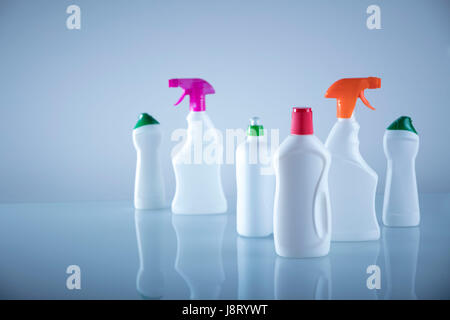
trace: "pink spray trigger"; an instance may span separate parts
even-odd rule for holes
[[[181,103],[184,98],[187,94],[187,90],[184,90],[183,94],[182,95],[178,101],[173,105],[176,106]]]
[[[196,78],[187,78],[183,79],[169,79],[169,87],[179,87],[183,89],[183,93],[179,100],[174,104],[177,105],[182,102],[186,95],[190,95],[190,110],[197,112],[205,110],[205,95],[215,93],[214,88],[206,81],[202,79]]]

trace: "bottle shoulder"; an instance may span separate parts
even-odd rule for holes
[[[274,156],[279,158],[284,156],[298,154],[302,154],[306,152],[313,152],[317,153],[322,154],[326,157],[330,158],[330,153],[325,147],[323,143],[317,137],[313,135],[303,136],[290,135],[283,141],[276,152]]]
[[[386,130],[384,134],[384,138],[388,140],[394,139],[405,140],[419,141],[419,137],[418,134],[409,131],[403,130]]]
[[[148,134],[161,134],[161,129],[159,124],[155,124],[151,125],[147,125],[139,127],[140,128],[133,129],[133,135]]]
[[[273,164],[275,169],[278,168],[280,163],[285,162],[291,163],[293,161],[296,163],[302,162],[302,159],[306,159],[306,157],[314,157],[318,159],[317,163],[321,163],[326,166],[329,166],[331,163],[331,156],[328,150],[324,146],[322,142],[316,137],[312,135],[305,139],[294,135],[290,135],[282,143],[273,156]]]
[[[214,125],[211,119],[207,113],[205,112],[207,111],[197,112],[191,111],[186,118],[186,119],[189,124],[195,122],[200,122],[207,126],[207,127],[211,127],[214,128]]]
[[[133,142],[136,148],[141,149],[145,149],[152,148],[159,145],[162,139],[161,129],[160,131],[159,125],[146,125],[133,130],[132,136]]]

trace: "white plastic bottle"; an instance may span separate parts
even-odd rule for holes
[[[264,131],[263,126],[259,124],[259,117],[250,118],[250,124],[247,131],[247,139],[237,147],[236,156],[237,207],[236,215],[237,221],[237,231],[240,235],[250,237],[264,237],[273,233],[273,203],[275,184],[273,173],[271,169],[270,156],[266,139],[264,139]]]
[[[190,112],[187,118],[188,126],[186,139],[180,149],[172,155],[172,160],[176,181],[176,189],[172,205],[172,212],[176,214],[210,214],[223,213],[227,211],[227,202],[223,191],[221,179],[221,163],[223,151],[223,146],[215,127],[205,111],[205,95],[214,93],[212,86],[207,82],[201,79],[170,79],[168,87],[180,87],[184,89],[184,94],[177,103],[181,102],[185,95],[190,95]]]
[[[385,132],[383,142],[384,150],[387,160],[387,171],[382,219],[385,226],[400,227],[408,227],[420,225],[420,212],[416,177],[415,166],[415,161],[419,147],[419,137],[409,117],[402,116],[390,125]]]
[[[331,233],[331,210],[329,201],[328,180],[328,173],[331,159],[329,153],[318,138],[313,135],[312,112],[310,108],[293,108],[291,130],[291,135],[286,138],[274,154],[273,161],[276,177],[276,185],[274,209],[274,241],[277,254],[283,257],[299,258],[325,256],[329,253]]]
[[[334,83],[327,91],[325,98],[337,98],[337,121],[331,130],[325,144],[332,157],[332,162],[329,175],[330,198],[333,213],[332,218],[332,241],[360,241],[377,240],[380,236],[380,230],[376,216],[375,207],[375,199],[378,177],[376,173],[366,162],[360,154],[358,133],[360,127],[353,116],[353,112],[358,96],[368,107],[372,108],[364,96],[364,89],[370,88],[374,89],[380,87],[381,78],[368,77],[370,78],[356,78],[342,79]]]
[[[133,131],[133,142],[137,152],[137,160],[134,199],[134,205],[136,209],[159,209],[166,207],[164,184],[161,169],[159,151],[161,140],[161,132],[159,122],[146,113],[142,113]]]

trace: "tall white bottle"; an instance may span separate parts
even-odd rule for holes
[[[276,185],[274,209],[274,241],[277,254],[284,257],[299,258],[324,256],[328,254],[330,246],[331,228],[331,210],[329,201],[328,180],[328,173],[331,159],[329,153],[318,138],[313,135],[312,112],[310,108],[293,108],[291,130],[291,135],[286,138],[274,154],[273,161],[276,177]]]
[[[264,136],[264,130],[262,125],[260,125],[258,116],[250,119],[250,124],[247,131],[247,139],[237,147],[236,156],[237,207],[236,215],[237,221],[237,231],[240,235],[250,237],[264,237],[273,233],[273,203],[275,184],[267,141]]]
[[[402,116],[390,125],[385,132],[383,142],[384,150],[387,160],[387,170],[382,220],[386,226],[399,227],[408,227],[420,225],[420,212],[417,185],[415,167],[415,161],[419,147],[419,137],[409,117]]]
[[[369,107],[374,109],[364,97],[364,89],[370,88],[374,89],[380,87],[381,78],[368,77],[370,78],[356,78],[342,79],[334,83],[327,91],[325,98],[337,98],[337,121],[330,132],[325,144],[332,156],[329,178],[330,196],[333,213],[332,220],[332,241],[358,241],[377,240],[380,236],[380,229],[377,221],[375,209],[375,197],[378,178],[377,174],[366,162],[360,154],[358,133],[360,127],[352,114],[358,97]]]
[[[161,170],[159,150],[161,142],[161,131],[159,122],[146,113],[142,113],[133,131],[133,142],[137,152],[137,160],[134,199],[134,205],[136,209],[157,209],[164,208],[166,205],[164,184]]]
[[[176,181],[176,189],[172,205],[172,212],[176,214],[211,214],[227,212],[227,202],[223,191],[221,179],[221,163],[223,152],[222,142],[211,120],[205,110],[205,95],[215,93],[213,87],[207,82],[201,79],[170,79],[168,87],[180,87],[184,89],[183,95],[175,105],[179,104],[186,95],[190,95],[190,112],[187,118],[188,126],[186,139],[180,149],[172,155],[172,162],[174,169]]]

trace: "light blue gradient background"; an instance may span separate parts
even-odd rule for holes
[[[0,148],[0,202],[33,201],[126,200],[132,199],[136,156],[131,137],[132,129],[139,113],[148,112],[160,121],[165,132],[162,154],[168,194],[174,194],[174,177],[170,161],[170,134],[174,129],[186,127],[187,103],[178,108],[172,107],[182,90],[168,89],[167,80],[173,77],[201,77],[213,84],[218,94],[207,98],[207,110],[218,128],[246,128],[250,116],[259,115],[267,128],[280,128],[281,140],[289,133],[291,106],[306,105],[313,107],[316,134],[324,141],[335,120],[335,100],[323,98],[325,91],[334,81],[342,77],[377,76],[382,77],[382,89],[367,91],[366,97],[378,110],[371,111],[358,102],[357,118],[361,125],[360,137],[362,154],[379,175],[379,192],[383,192],[386,166],[382,145],[382,137],[386,126],[400,115],[411,115],[422,140],[417,161],[419,192],[450,192],[450,124],[450,34],[450,1],[241,1],[144,1],[62,0],[44,1],[1,0],[0,5]],[[82,29],[66,30],[66,7],[72,4],[80,5],[82,12]],[[372,4],[380,5],[382,30],[368,30],[366,8]],[[235,191],[234,165],[224,165],[222,173],[226,194],[231,197]]]

